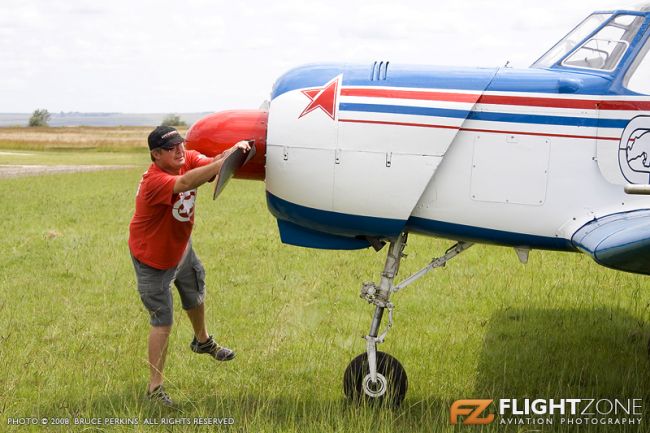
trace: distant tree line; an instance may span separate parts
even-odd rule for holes
[[[36,109],[33,113],[29,120],[28,127],[38,127],[47,126],[51,116],[47,109]]]
[[[28,125],[30,127],[41,127],[48,126],[48,123],[51,118],[51,114],[49,113],[47,109],[36,109],[32,114],[29,120]],[[187,123],[181,119],[179,115],[175,114],[168,114],[163,120],[161,124],[163,126],[182,127],[186,127]]]
[[[185,121],[181,120],[180,116],[176,114],[168,114],[163,120],[161,124],[163,126],[180,127],[184,127],[188,125]]]

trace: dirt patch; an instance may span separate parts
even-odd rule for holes
[[[26,176],[35,176],[47,174],[73,173],[82,172],[90,172],[104,170],[114,170],[131,168],[133,166],[123,165],[0,165],[0,179],[5,178],[10,178]]]

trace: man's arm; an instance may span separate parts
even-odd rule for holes
[[[194,189],[207,182],[215,176],[219,174],[221,168],[226,157],[239,148],[246,152],[250,151],[250,144],[246,141],[240,141],[217,157],[210,163],[204,166],[195,168],[178,177],[175,182],[173,189],[174,194],[187,191]]]

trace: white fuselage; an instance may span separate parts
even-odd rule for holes
[[[622,146],[634,141],[643,129],[650,129],[650,112],[646,111],[650,98],[643,96],[558,93],[567,84],[599,89],[606,81],[596,77],[577,78],[536,70],[484,70],[454,71],[455,76],[466,74],[473,89],[391,86],[379,82],[363,83],[340,73],[323,86],[290,88],[279,93],[271,102],[268,127],[266,173],[267,191],[272,199],[280,199],[285,210],[275,212],[278,217],[319,231],[345,236],[394,237],[394,228],[445,237],[535,248],[573,249],[569,241],[577,229],[596,217],[633,209],[650,208],[650,198],[626,195],[622,185],[649,178],[650,170],[634,180],[626,179],[624,172],[644,166],[643,140],[627,153],[633,161],[621,160]],[[484,90],[508,86],[535,86],[551,91]]]

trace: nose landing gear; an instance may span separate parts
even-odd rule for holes
[[[367,343],[365,353],[359,355],[350,362],[345,371],[343,381],[345,395],[351,401],[357,403],[365,402],[369,404],[383,404],[393,406],[399,406],[404,399],[408,388],[408,380],[406,372],[400,362],[393,357],[383,352],[377,351],[377,344],[382,343],[391,327],[393,322],[393,310],[394,306],[389,300],[391,294],[407,286],[431,270],[445,265],[447,261],[469,248],[473,243],[460,241],[448,250],[442,257],[433,259],[429,264],[396,286],[393,285],[393,281],[398,272],[400,261],[404,256],[403,251],[406,245],[408,233],[404,232],[395,240],[390,242],[390,246],[379,286],[374,283],[363,283],[360,296],[369,303],[375,305],[375,311],[369,333],[365,338]],[[388,323],[384,332],[379,336],[379,330],[384,310],[388,310]]]

